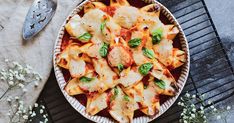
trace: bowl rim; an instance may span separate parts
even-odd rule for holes
[[[181,44],[182,50],[186,52],[186,63],[182,66],[181,73],[178,80],[177,81],[179,87],[178,91],[175,96],[170,98],[160,106],[160,110],[158,114],[157,114],[153,117],[149,117],[145,115],[143,116],[137,117],[133,119],[133,123],[138,123],[149,122],[157,118],[167,111],[175,102],[181,93],[186,83],[188,77],[190,66],[190,58],[189,47],[188,42],[184,33],[180,25],[176,19],[170,11],[163,5],[159,2],[155,0],[141,0],[148,4],[153,3],[160,5],[161,9],[161,13],[165,14],[165,15],[170,22],[178,27],[179,31],[179,40]],[[86,113],[85,109],[86,107],[81,104],[76,98],[67,94],[64,89],[66,82],[59,66],[57,65],[56,60],[57,55],[60,53],[62,40],[64,33],[65,29],[65,25],[70,18],[82,9],[82,8],[89,0],[85,0],[75,7],[69,14],[66,18],[66,19],[63,23],[60,28],[54,45],[53,60],[53,65],[56,78],[58,84],[63,94],[66,99],[74,109],[86,118],[94,122],[100,122],[111,123],[115,122],[113,118],[112,119],[110,118],[96,115],[92,116],[87,113]]]

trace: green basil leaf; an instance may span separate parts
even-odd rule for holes
[[[154,58],[154,51],[152,50],[146,49],[148,48],[143,48],[142,51],[143,49],[143,54],[147,57],[151,59]]]
[[[141,43],[141,39],[139,38],[133,38],[135,39],[131,39],[128,43],[128,45],[132,48],[134,48],[140,45]]]
[[[106,25],[106,20],[105,20],[101,23],[100,28],[101,32],[103,32],[104,28]]]
[[[163,80],[159,80],[157,78],[154,82],[159,88],[164,89],[165,89],[166,84],[165,83]]]
[[[156,29],[156,30],[152,32],[152,40],[153,44],[156,44],[160,42],[163,35],[163,29],[161,28],[160,28]]]
[[[108,52],[108,44],[104,43],[100,49],[99,48],[99,53],[102,57],[106,57]]]
[[[93,78],[89,78],[84,76],[79,79],[81,82],[89,82],[93,80]]]
[[[144,63],[146,64],[142,64],[138,69],[139,72],[143,75],[147,75],[150,70],[153,66],[153,64],[151,63]]]
[[[129,98],[129,96],[125,95],[124,96],[124,100],[126,101],[130,101]]]
[[[147,85],[144,85],[144,89],[147,89]]]
[[[92,35],[86,32],[87,33],[85,33],[77,38],[80,40],[85,41],[89,41],[92,37]]]
[[[119,71],[122,71],[124,68],[125,67],[121,64],[117,64],[119,65],[117,67]]]

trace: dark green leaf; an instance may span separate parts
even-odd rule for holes
[[[161,28],[156,29],[154,32],[153,30],[152,36],[152,40],[153,44],[156,44],[160,42],[163,35],[163,29]]]
[[[165,82],[162,80],[158,80],[157,78],[154,82],[159,88],[164,89],[165,89]]]
[[[80,40],[85,41],[89,41],[92,37],[92,35],[88,33],[84,33],[84,34],[77,38]]]
[[[151,59],[154,58],[154,51],[152,50],[146,49],[148,48],[143,48],[142,51],[143,49],[143,54],[147,57]]]
[[[147,75],[150,70],[153,66],[153,64],[151,63],[144,63],[146,64],[142,64],[138,69],[139,72],[143,75]]]
[[[99,53],[102,57],[106,57],[108,52],[108,44],[104,43],[100,49],[99,48]]]
[[[124,100],[126,101],[130,101],[129,98],[129,96],[125,95],[124,96]]]
[[[124,68],[125,67],[121,64],[117,64],[119,65],[117,67],[119,71],[122,71]]]
[[[143,75],[147,75],[150,70],[153,66],[153,64],[151,63],[144,63],[146,64],[142,64],[138,69],[139,72]]]
[[[93,80],[93,78],[89,78],[84,76],[79,79],[81,82],[89,82]]]
[[[131,39],[128,43],[128,45],[132,48],[134,48],[140,45],[141,43],[141,39],[139,38],[133,38],[135,39]]]
[[[144,89],[148,88],[147,87],[147,85],[144,85]]]

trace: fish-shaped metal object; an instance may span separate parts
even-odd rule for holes
[[[35,0],[29,10],[26,16],[23,28],[23,38],[26,40],[32,38],[34,36],[44,28],[49,22],[52,18],[54,14],[57,7],[57,2],[54,0]]]

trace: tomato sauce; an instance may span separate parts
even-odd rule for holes
[[[75,39],[72,39],[66,31],[65,32],[62,39],[62,45],[61,50],[64,50],[65,47],[71,43],[71,40],[79,43],[79,41]],[[140,0],[128,0],[129,4],[138,8],[145,7],[143,6],[147,5],[146,3]],[[87,100],[87,98],[85,94],[82,94],[74,96],[82,105],[86,106]],[[170,71],[177,82],[181,73],[181,67],[171,70]],[[129,40],[131,33],[126,29],[121,29],[121,36]],[[181,49],[181,46],[180,41],[178,36],[177,35],[173,41],[173,47],[180,49]],[[99,112],[97,115],[106,117],[111,118],[112,118],[108,111],[109,110],[108,108]],[[71,76],[68,70],[64,69],[62,69],[62,72],[64,76],[66,82],[68,82],[71,78]],[[103,10],[103,11],[107,13],[112,17],[116,8],[112,7],[109,7]],[[161,95],[159,96],[160,100],[160,104],[162,104],[170,98],[170,96]],[[169,20],[164,16],[165,15],[160,14],[160,20],[165,24],[170,24]],[[139,110],[136,110],[134,113],[134,117],[138,117],[146,115]],[[143,81],[144,85],[148,85],[147,80],[150,78],[147,76],[145,77],[144,77],[142,81]],[[108,5],[110,4],[109,0],[108,0],[101,1],[105,4]],[[84,10],[81,10],[78,14],[81,16],[85,15],[84,14]]]

